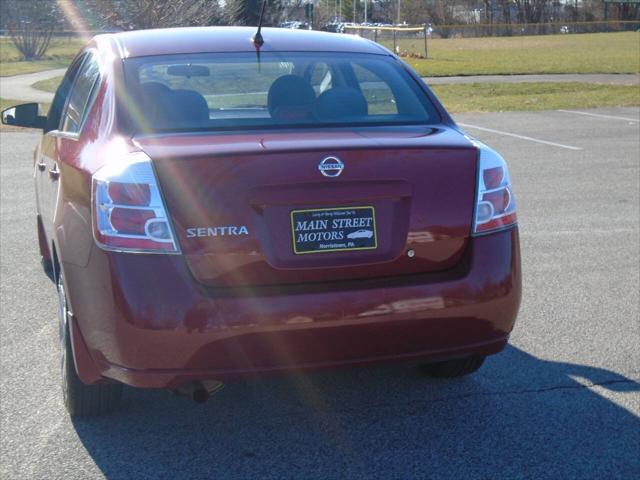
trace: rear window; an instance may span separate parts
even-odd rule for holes
[[[440,121],[436,111],[419,86],[395,60],[384,55],[296,52],[262,52],[259,61],[255,53],[227,53],[141,57],[124,60],[128,97],[121,104],[137,132],[283,128],[364,125],[401,125],[434,123]]]

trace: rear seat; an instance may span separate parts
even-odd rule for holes
[[[204,97],[196,91],[183,89],[172,90],[167,86],[158,82],[148,82],[141,85],[142,93],[147,113],[147,121],[155,128],[177,128],[205,126],[209,119],[209,110],[208,105]]]
[[[320,121],[338,121],[342,119],[354,117],[365,117],[368,113],[368,104],[365,98],[361,92],[353,88],[343,87],[337,87],[324,91],[316,100],[316,112]]]

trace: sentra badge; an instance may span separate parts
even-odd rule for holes
[[[234,236],[248,235],[248,230],[246,226],[218,226],[214,227],[194,227],[186,229],[187,234],[187,238],[202,237]]]

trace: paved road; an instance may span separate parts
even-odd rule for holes
[[[548,74],[546,75],[494,75],[474,76],[426,77],[424,79],[429,85],[446,84],[481,83],[508,83],[531,82],[579,82],[603,84],[640,85],[640,74]],[[63,75],[66,69],[57,69],[29,74],[6,77],[0,77],[0,97],[16,100],[48,103],[52,101],[53,94],[32,88],[31,85],[39,81]]]
[[[0,97],[8,99],[17,100],[28,102],[34,102],[47,103],[51,102],[53,98],[53,94],[32,88],[31,85],[39,81],[48,79],[64,75],[67,69],[63,68],[27,74],[4,77],[0,77]]]
[[[640,85],[640,74],[540,74],[538,75],[483,75],[463,76],[441,77],[425,77],[424,79],[429,85],[444,84],[493,83],[551,82],[577,82],[601,84],[632,85]]]
[[[640,328],[639,324],[640,200],[640,110],[626,108],[582,112],[552,112],[458,115],[458,119],[474,134],[498,148],[509,159],[518,200],[523,249],[524,295],[521,312],[510,346],[470,378],[452,381],[425,380],[411,367],[366,368],[229,385],[204,406],[161,391],[126,390],[124,412],[106,418],[70,421],[63,409],[58,381],[56,301],[53,287],[39,268],[36,250],[30,153],[38,137],[31,133],[1,133],[0,193],[1,429],[1,479],[182,478],[384,478],[548,478],[567,479],[640,478]]]

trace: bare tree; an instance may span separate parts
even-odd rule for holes
[[[99,19],[103,26],[125,30],[186,26],[211,25],[220,23],[222,17],[220,5],[217,0],[85,0],[87,6]]]
[[[518,18],[520,23],[536,23],[547,22],[550,20],[552,9],[552,1],[548,0],[513,0],[518,10]]]
[[[31,0],[29,1],[2,1],[0,14],[4,17],[9,35],[13,43],[26,60],[40,59],[46,52],[49,46],[53,32],[58,24],[58,5],[55,0]]]
[[[262,0],[226,0],[225,10],[228,23],[232,25],[257,25],[259,19]],[[270,0],[267,4],[263,21],[263,25],[268,26],[277,26],[282,20],[285,14],[285,9],[282,0]]]
[[[337,4],[334,3],[334,0],[321,0],[314,5],[313,20],[313,24],[314,28],[319,29],[323,28],[327,24],[331,23],[337,10]]]
[[[394,23],[397,17],[397,0],[379,0],[375,2],[368,0],[369,3],[368,8],[368,20],[373,22]]]

